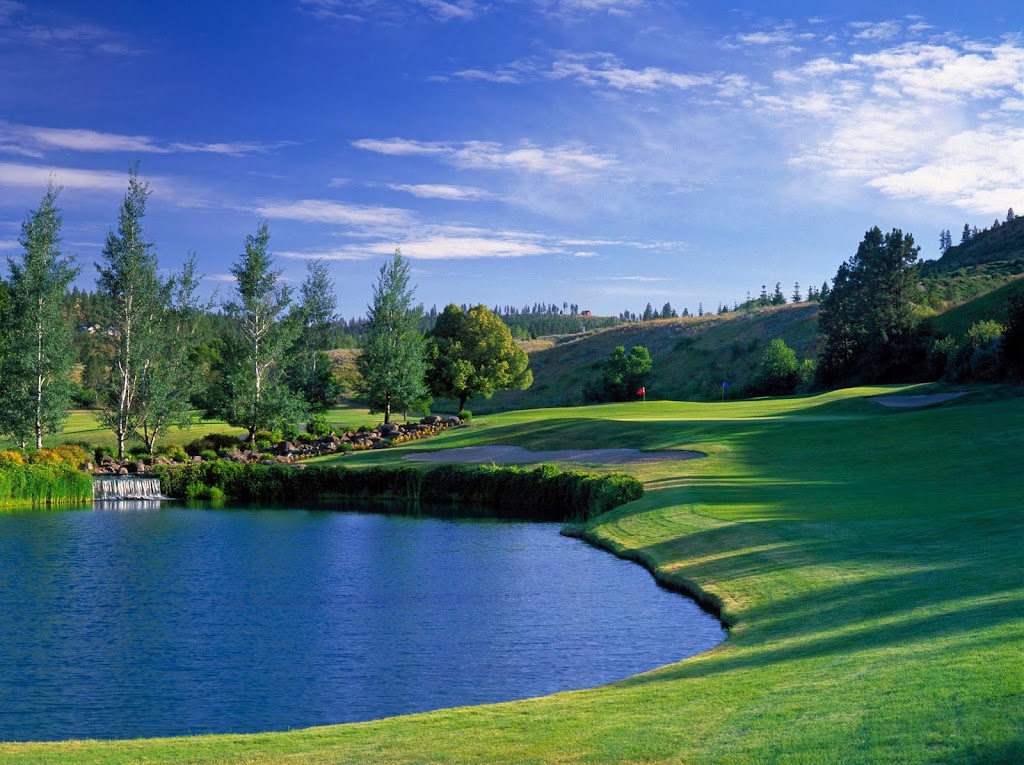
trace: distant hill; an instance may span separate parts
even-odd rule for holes
[[[1017,218],[981,232],[967,242],[950,247],[940,259],[923,262],[920,272],[922,284],[928,296],[929,305],[940,310],[951,305],[959,304],[1000,287],[1024,272],[1024,217]]]
[[[817,350],[817,304],[801,303],[760,309],[752,312],[628,323],[585,336],[569,336],[532,344],[528,349],[535,382],[528,390],[499,392],[490,400],[472,399],[467,406],[477,414],[502,410],[583,404],[585,387],[600,378],[602,364],[616,346],[621,345],[628,349],[635,345],[647,346],[654,362],[654,372],[647,386],[649,398],[680,400],[713,400],[721,396],[723,380],[731,383],[726,395],[736,396],[751,378],[765,348],[772,339],[781,338],[803,358],[815,358]],[[442,411],[449,402],[437,402],[435,408]]]
[[[933,261],[926,261],[922,270],[922,277],[954,272],[960,269],[994,263],[1013,262],[1024,263],[1024,217],[1017,217],[1013,220],[1002,223],[997,227],[984,230],[967,242],[950,247],[942,257]],[[1023,268],[1016,273],[1024,272]]]

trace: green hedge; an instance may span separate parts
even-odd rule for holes
[[[562,471],[548,464],[531,469],[516,467],[445,465],[423,470],[410,467],[375,467],[348,469],[338,466],[310,466],[302,470],[282,465],[248,465],[224,460],[179,466],[161,466],[153,469],[151,475],[161,478],[162,493],[177,498],[206,498],[224,496],[236,502],[283,503],[317,502],[336,497],[391,498],[420,501],[424,503],[471,505],[485,508],[500,516],[549,520],[585,520],[643,496],[643,485],[635,478],[621,474],[598,475],[574,471]]]
[[[80,504],[92,502],[92,475],[68,465],[64,464],[25,464],[0,466],[0,508],[27,506]]]

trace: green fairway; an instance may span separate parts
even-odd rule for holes
[[[600,545],[645,562],[661,579],[698,591],[718,604],[731,631],[725,643],[703,655],[610,686],[511,703],[285,733],[119,742],[0,745],[3,762],[556,762],[889,763],[1024,762],[1024,399],[972,394],[933,408],[889,410],[868,398],[920,391],[891,386],[848,390],[814,396],[719,404],[656,402],[505,413],[406,447],[344,457],[345,464],[397,462],[404,452],[471,445],[514,444],[536,449],[616,447],[700,450],[708,459],[622,467],[645,482],[646,497],[591,521],[583,533]]]

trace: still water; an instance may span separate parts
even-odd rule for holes
[[[705,651],[725,638],[719,623],[688,599],[660,588],[643,568],[558,534],[558,524],[454,520],[316,510],[203,510],[122,504],[115,509],[0,513],[0,740],[49,740],[267,731],[362,720],[445,707],[523,698],[606,683]]]

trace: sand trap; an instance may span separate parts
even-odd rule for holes
[[[706,457],[704,453],[693,451],[659,451],[645,452],[630,448],[606,449],[533,451],[517,446],[493,445],[493,446],[464,447],[432,452],[423,452],[405,455],[403,459],[422,462],[441,462],[515,464],[550,462],[562,462],[604,464],[630,464],[685,460]]]
[[[911,408],[928,406],[945,402],[967,394],[964,392],[953,392],[951,393],[925,394],[921,395],[891,396],[877,397],[870,399],[881,405],[892,408]]]

